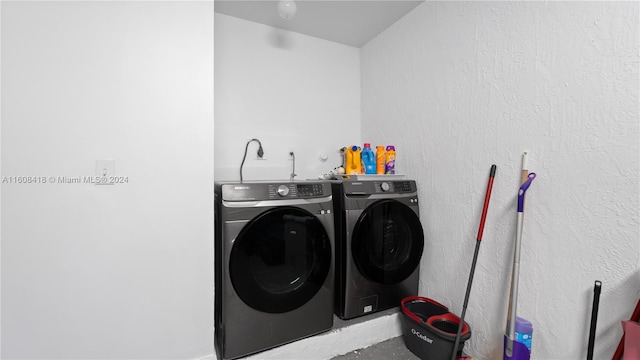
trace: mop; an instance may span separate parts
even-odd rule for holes
[[[475,249],[472,262],[471,269],[463,305],[462,313],[460,319],[454,344],[452,356],[452,360],[457,359],[458,346],[461,336],[466,312],[475,269],[478,257],[480,244],[481,242],[487,213],[496,170],[496,165],[492,165],[490,171],[489,179],[486,192],[477,238]]]
[[[517,222],[514,255],[511,285],[510,302],[508,312],[507,327],[505,336],[504,359],[515,359],[524,360],[530,358],[530,352],[526,345],[516,340],[515,332],[518,288],[519,269],[520,261],[520,249],[522,238],[522,234],[524,215],[524,201],[526,192],[536,175],[535,173],[529,173],[526,181],[519,187],[517,206]],[[526,153],[523,155],[526,157]]]

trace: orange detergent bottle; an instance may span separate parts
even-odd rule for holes
[[[381,175],[385,174],[385,153],[384,146],[377,146],[376,149],[376,174]]]
[[[354,145],[349,147],[345,150],[345,174],[349,175],[356,174],[361,174],[362,172],[361,156],[360,151],[361,151],[359,147]]]

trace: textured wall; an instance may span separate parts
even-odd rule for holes
[[[501,358],[515,232],[516,200],[522,151],[529,151],[530,169],[538,173],[527,198],[523,240],[518,315],[534,322],[533,359],[572,359],[585,358],[594,279],[603,280],[595,358],[610,357],[621,336],[620,319],[628,318],[640,293],[640,250],[638,177],[639,173],[639,4],[635,2],[426,2],[362,48],[362,138],[373,143],[395,143],[398,151],[397,169],[418,181],[421,200],[421,215],[427,241],[421,272],[421,294],[441,301],[459,313],[462,306],[489,169],[494,162],[499,167],[466,317],[475,332],[468,349],[480,359]]]

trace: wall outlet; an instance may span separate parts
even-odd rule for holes
[[[114,185],[115,167],[115,160],[96,160],[96,164],[95,173],[96,178],[95,185]]]

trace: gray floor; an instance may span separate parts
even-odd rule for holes
[[[366,348],[353,351],[347,354],[332,358],[332,360],[379,360],[383,359],[388,360],[419,360],[421,359],[409,351],[406,347],[402,336],[393,338]]]

